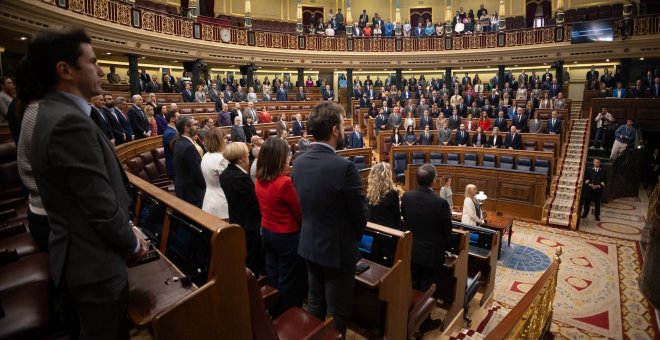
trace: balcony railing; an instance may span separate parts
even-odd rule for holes
[[[154,11],[122,2],[111,0],[40,0],[54,6],[101,20],[134,28],[174,36],[216,43],[278,49],[340,52],[338,51],[359,52],[407,52],[430,51],[465,50],[530,46],[570,41],[570,25],[546,27],[473,34],[420,37],[364,37],[300,35],[293,32],[289,33],[249,30],[244,28],[223,26],[206,21],[197,21],[187,18]],[[647,16],[634,18],[633,35],[659,34],[659,16]],[[229,30],[229,41],[223,41],[222,37],[224,30]],[[614,28],[620,27],[623,19],[614,20]],[[620,30],[615,30],[615,36],[620,36]]]

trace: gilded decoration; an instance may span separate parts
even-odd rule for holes
[[[95,0],[93,6],[94,4],[94,12],[96,17],[101,19],[108,20],[108,6],[109,4],[107,0]]]
[[[237,44],[242,45],[246,45],[247,43],[247,32],[243,30],[237,30]]]
[[[69,5],[69,7],[72,11],[81,13],[84,12],[85,2],[84,0],[70,0]]]
[[[543,29],[542,32],[542,41],[545,43],[550,43],[554,42],[554,29]]]
[[[170,17],[166,16],[164,16],[161,23],[162,25],[162,33],[164,33],[170,35],[174,35],[174,19]]]
[[[154,13],[153,13],[146,11],[142,11],[142,28],[146,30],[153,31],[154,29],[155,16]]]
[[[288,35],[288,47],[291,49],[298,49],[298,40],[296,35]]]
[[[534,44],[535,42],[535,31],[533,30],[529,31],[524,31],[523,40],[526,45]]]
[[[378,38],[373,38],[375,39],[371,39],[371,46],[370,48],[372,52],[379,52],[381,51],[381,47],[382,39]]]
[[[306,46],[308,50],[316,50],[317,48],[316,40],[314,36],[307,36],[306,41]]]
[[[480,43],[481,36],[479,35],[471,35],[469,38],[469,48],[474,49],[476,49],[481,48]]]
[[[282,46],[282,34],[280,33],[273,33],[272,36],[272,48],[281,48]]]
[[[341,37],[337,39],[337,49],[335,50],[341,51],[345,51],[347,48],[347,40],[345,37]]]
[[[189,38],[192,38],[193,34],[193,28],[192,30],[193,23],[190,21],[181,21],[181,36]]]
[[[331,50],[332,43],[332,39],[334,38],[328,37],[324,37],[322,38],[321,39],[321,50],[327,51]]]
[[[637,35],[645,35],[649,33],[649,27],[650,29],[649,20],[651,18],[645,17],[647,18],[640,18],[636,20],[635,19],[634,28],[634,34]]]
[[[418,48],[418,49],[422,51],[426,51],[429,50],[429,39],[431,38],[421,37],[423,38],[418,38],[418,43],[419,41]]]
[[[516,33],[514,32],[507,32],[506,35],[506,39],[505,46],[517,46],[517,40]]]
[[[203,24],[202,27],[202,39],[208,41],[212,41],[213,39],[213,27],[210,25]]]
[[[256,46],[259,47],[265,47],[266,35],[266,33],[264,32],[256,32],[255,36]]]
[[[497,45],[497,35],[495,34],[487,34],[486,37],[486,47],[489,48],[495,48]]]
[[[129,6],[119,5],[118,8],[118,22],[123,25],[130,25],[131,23],[131,12]]]
[[[412,52],[413,50],[413,43],[412,38],[403,38],[403,51],[406,52]]]
[[[365,51],[364,46],[364,39],[354,39],[354,50],[358,52],[361,52]]]
[[[385,42],[385,50],[389,52],[393,52],[395,49],[394,39],[386,39]]]
[[[453,43],[453,49],[455,50],[459,50],[463,49],[463,41],[462,37],[458,36],[459,37],[452,37]]]

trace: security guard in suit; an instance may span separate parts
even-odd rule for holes
[[[600,159],[595,159],[593,163],[593,168],[588,168],[584,177],[583,196],[582,218],[586,218],[589,212],[592,199],[595,204],[595,210],[594,215],[596,221],[600,221],[600,209],[602,193],[604,187],[607,181],[607,175],[603,168],[600,167]]]

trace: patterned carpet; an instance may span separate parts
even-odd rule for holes
[[[641,189],[638,198],[620,198],[603,204],[601,208],[601,221],[599,222],[593,218],[593,205],[588,218],[581,220],[579,230],[585,232],[621,238],[636,241],[640,241],[646,220],[648,201],[646,191]]]
[[[557,339],[579,339],[598,338],[627,339],[653,339],[660,336],[654,323],[655,314],[638,290],[636,281],[640,271],[640,254],[637,242],[604,236],[553,228],[515,221],[512,247],[504,247],[501,261],[498,264],[494,305],[507,309],[513,308],[535,282],[549,264],[557,246],[562,246],[563,252],[554,307],[554,316],[551,331]]]

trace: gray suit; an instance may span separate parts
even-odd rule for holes
[[[451,138],[451,129],[447,128],[447,129],[442,128],[440,129],[439,130],[439,144],[443,146],[446,141],[448,144]]]
[[[51,228],[49,256],[54,282],[76,306],[85,336],[89,338],[106,338],[128,336],[124,323],[128,284],[125,258],[137,248],[138,242],[129,224],[130,197],[127,179],[115,153],[114,148],[89,117],[76,102],[60,93],[51,92],[40,102],[38,119],[33,132],[31,156],[34,175],[42,197],[43,204],[48,213]]]
[[[246,143],[246,136],[244,130],[242,126],[232,125],[231,130],[231,137],[232,141],[237,142],[242,142]]]
[[[530,119],[528,123],[530,133],[541,133],[543,129],[542,128],[542,121],[539,119]]]

